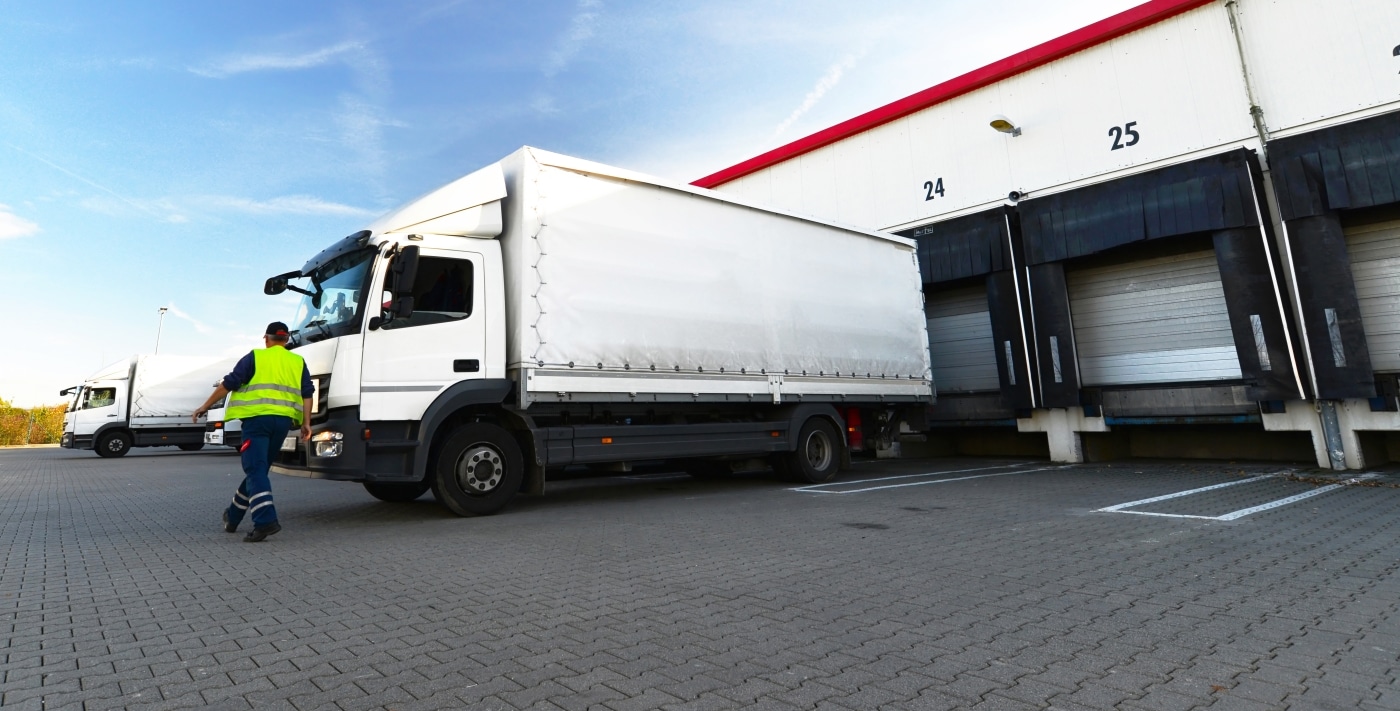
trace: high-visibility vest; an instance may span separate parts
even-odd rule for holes
[[[226,421],[264,415],[279,415],[291,417],[298,427],[302,423],[303,399],[301,392],[302,375],[305,366],[303,358],[278,345],[254,351],[255,371],[249,383],[229,395],[225,413]]]

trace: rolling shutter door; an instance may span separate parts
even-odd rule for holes
[[[1239,379],[1241,374],[1214,250],[1074,271],[1066,275],[1082,384],[1096,386]]]
[[[1376,372],[1400,372],[1400,221],[1347,229],[1347,247],[1351,263],[1366,341],[1373,367]]]
[[[996,391],[1000,389],[986,289],[984,285],[934,292],[926,296],[926,312],[932,370],[937,393]]]

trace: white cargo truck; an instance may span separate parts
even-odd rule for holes
[[[438,500],[457,515],[493,514],[519,492],[543,493],[546,472],[572,465],[671,460],[700,476],[726,471],[735,461],[766,460],[794,479],[816,483],[834,477],[846,457],[846,414],[862,409],[864,422],[894,429],[905,414],[916,418],[933,397],[921,287],[913,242],[888,234],[854,229],[764,209],[722,194],[528,147],[415,200],[315,255],[300,269],[267,279],[266,293],[301,292],[291,346],[305,358],[320,392],[309,443],[288,437],[275,472],[364,483],[370,494],[384,500],[412,500],[431,488]]]
[[[133,447],[178,446],[188,452],[204,447],[204,424],[191,422],[191,415],[203,402],[215,384],[234,367],[237,359],[150,355],[139,355],[117,361],[93,374],[81,385],[63,390],[60,395],[71,396],[60,444],[65,448],[93,450],[102,457],[122,457]]]

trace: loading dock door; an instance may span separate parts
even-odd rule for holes
[[[1000,387],[985,284],[973,287],[929,292],[926,296],[926,312],[932,370],[937,393],[997,391]]]
[[[1360,308],[1362,322],[1373,367],[1376,372],[1400,372],[1400,222],[1388,222],[1348,229],[1346,233],[1348,250]]]
[[[1241,374],[1214,250],[1190,253],[1067,272],[1067,283],[1082,384],[1092,386],[1184,382],[1239,379]]]

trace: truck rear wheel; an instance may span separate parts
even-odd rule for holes
[[[397,483],[375,482],[363,482],[363,486],[369,494],[377,499],[388,502],[409,502],[417,499],[432,486],[427,482]]]
[[[200,451],[204,446],[203,442],[198,443],[187,443],[178,445],[179,449],[183,451]]]
[[[506,429],[488,423],[471,423],[459,427],[451,434],[438,454],[431,475],[431,487],[435,497],[451,511],[461,516],[490,515],[505,507],[521,488],[524,475],[524,458],[516,441]]]
[[[132,445],[132,439],[130,435],[122,431],[107,432],[98,440],[94,449],[99,456],[106,458],[116,458],[124,456],[130,449]]]
[[[780,456],[776,462],[778,471],[794,481],[813,484],[831,481],[839,471],[842,458],[842,442],[835,426],[824,418],[812,417],[803,424],[799,432],[796,450]]]

